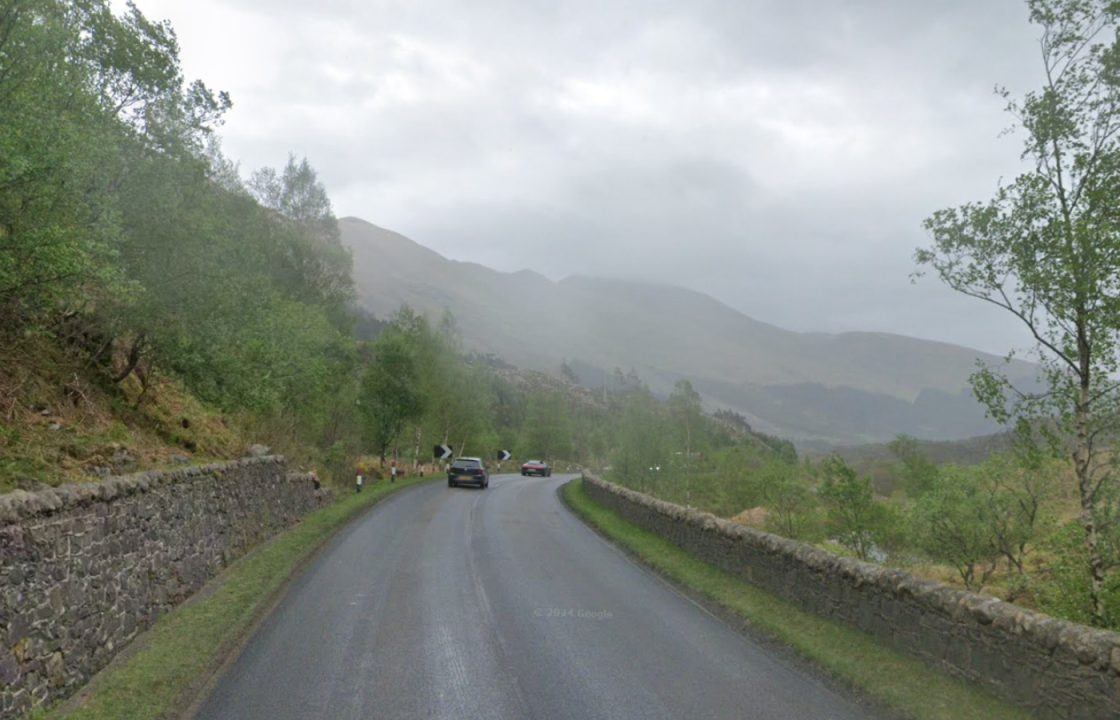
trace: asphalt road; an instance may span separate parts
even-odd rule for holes
[[[658,718],[843,719],[867,717],[869,712],[824,685],[813,675],[731,629],[595,534],[563,506],[555,492],[565,478],[493,477],[488,491],[447,488],[445,483],[420,486],[388,499],[339,534],[293,586],[203,704],[198,717],[209,719],[408,718]]]

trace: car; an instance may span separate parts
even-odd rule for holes
[[[471,484],[483,489],[489,487],[489,473],[485,463],[480,457],[461,457],[455,459],[448,468],[448,487],[456,487],[463,484]]]
[[[550,477],[552,473],[551,467],[545,461],[537,460],[529,460],[521,465],[521,475],[526,476],[535,475],[543,477]]]

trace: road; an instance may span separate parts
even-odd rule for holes
[[[555,492],[565,478],[527,478],[493,476],[489,490],[449,489],[445,483],[419,486],[388,499],[340,533],[290,589],[201,707],[198,717],[207,719],[410,718],[653,718],[848,719],[868,717],[868,711],[832,690],[810,673],[738,633],[595,534],[565,508]]]

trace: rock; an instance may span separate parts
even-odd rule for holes
[[[48,425],[48,429],[53,431],[57,431],[61,429],[61,424],[57,422],[53,422]]]
[[[38,479],[26,476],[21,476],[16,479],[15,483],[17,488],[23,490],[30,492],[37,492],[48,488],[49,486]]]
[[[269,455],[271,451],[271,447],[261,444],[253,444],[248,447],[247,454],[252,457],[263,457]]]
[[[190,458],[187,456],[179,454],[170,456],[170,462],[177,464],[186,464],[190,462]]]
[[[14,684],[19,677],[20,672],[18,663],[12,654],[4,652],[0,652],[0,685],[9,685]]]
[[[65,666],[62,652],[55,651],[48,659],[46,665],[46,672],[52,683],[56,687],[61,687],[65,681]]]
[[[125,448],[122,447],[115,450],[110,460],[113,474],[123,474],[136,468],[136,458]]]

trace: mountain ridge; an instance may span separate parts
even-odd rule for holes
[[[700,291],[666,284],[573,275],[554,281],[528,268],[508,273],[467,261],[452,260],[404,236],[355,217],[341,218],[342,241],[351,249],[359,304],[380,318],[390,317],[403,303],[436,318],[446,309],[452,310],[468,350],[493,354],[522,367],[556,373],[563,358],[582,369],[583,382],[633,368],[655,393],[666,394],[678,378],[690,378],[712,409],[726,408],[745,414],[764,431],[804,442],[845,444],[882,441],[904,432],[930,440],[950,440],[997,431],[968,392],[968,378],[978,360],[998,364],[1003,358],[955,344],[875,331],[795,332],[751,317]],[[1009,370],[1019,382],[1034,378],[1034,365],[1013,360]]]

